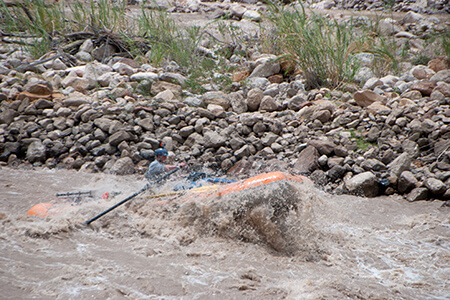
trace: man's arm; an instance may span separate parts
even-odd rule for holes
[[[177,168],[182,168],[186,166],[186,164],[184,163],[180,163],[182,164],[174,165],[165,165],[165,171],[167,172],[173,170]]]

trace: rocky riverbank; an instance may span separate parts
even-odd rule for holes
[[[79,48],[75,55],[59,54],[34,62],[27,53],[5,44],[0,48],[0,159],[4,165],[78,169],[83,172],[108,172],[120,175],[144,172],[160,143],[164,142],[172,160],[188,162],[192,166],[203,166],[217,172],[243,177],[252,172],[280,170],[307,175],[327,192],[356,194],[369,197],[385,194],[403,194],[409,201],[450,198],[450,63],[448,57],[436,57],[424,65],[404,64],[402,74],[376,77],[373,68],[373,57],[367,53],[360,53],[361,62],[366,65],[357,75],[360,86],[349,85],[340,90],[319,89],[306,91],[302,75],[286,75],[283,65],[274,56],[253,51],[243,72],[231,75],[234,81],[228,92],[220,91],[220,87],[212,84],[203,86],[207,93],[195,94],[186,89],[186,79],[174,62],[160,68],[119,56],[108,56],[113,49],[107,44],[98,47],[88,38]],[[381,22],[384,33],[411,44],[416,51],[430,51],[420,37],[427,32],[448,30],[448,23],[440,23],[438,19],[410,12],[399,22]],[[199,53],[212,56],[210,49],[201,47]],[[230,63],[239,57],[232,55]]]

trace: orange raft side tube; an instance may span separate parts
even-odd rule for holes
[[[54,204],[50,203],[41,203],[34,205],[27,213],[27,215],[34,216],[41,218],[45,218],[49,215],[49,211],[50,207]]]
[[[253,187],[274,182],[285,179],[298,181],[299,182],[303,182],[303,176],[295,176],[276,171],[278,172],[271,172],[258,175],[242,181],[225,186],[218,191],[218,196],[221,196]]]
[[[212,197],[223,196],[232,193],[241,191],[250,188],[286,179],[300,182],[304,182],[304,176],[296,176],[276,171],[277,172],[273,172],[265,173],[249,178],[245,180],[234,183],[224,185],[220,185],[206,186],[192,189],[188,191],[181,202],[186,202],[192,200],[193,198],[197,199],[201,199],[207,197]],[[155,204],[164,205],[171,201],[164,200],[160,200],[153,203]]]

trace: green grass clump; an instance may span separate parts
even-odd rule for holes
[[[5,2],[1,0],[0,5],[0,29],[9,34],[16,34],[21,37],[24,36],[35,40],[33,42],[25,43],[25,48],[36,58],[50,51],[56,42],[54,37],[60,33],[65,32],[66,28],[66,18],[63,5],[51,6],[46,4],[44,0],[25,0],[11,7],[7,7]]]
[[[77,1],[70,5],[70,8],[73,20],[73,30],[85,30],[87,25],[93,29],[98,30],[103,30],[113,32],[122,32],[128,29],[130,25],[126,17],[126,1],[121,1],[113,2],[110,0],[104,0],[92,1],[87,5],[81,1]]]
[[[343,82],[352,80],[358,69],[358,62],[352,54],[347,51],[350,45],[359,39],[355,34],[352,24],[344,25],[339,24],[334,20],[329,20],[319,15],[312,13],[311,17],[307,16],[304,8],[301,4],[301,10],[296,8],[292,9],[281,8],[274,4],[269,4],[270,9],[269,18],[275,28],[278,36],[277,40],[281,42],[281,49],[285,54],[284,58],[294,60],[304,73],[307,88],[318,88],[324,86],[335,88],[339,87]]]
[[[450,30],[442,34],[442,43],[445,55],[449,58],[450,58]]]
[[[357,144],[358,149],[360,149],[364,151],[366,151],[377,144],[373,143],[366,141],[362,138],[361,134],[359,131],[351,130],[350,131],[351,138],[355,140]]]

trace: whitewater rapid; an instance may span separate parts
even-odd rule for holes
[[[0,171],[0,220],[2,227],[0,234],[0,283],[3,299],[256,299],[450,299],[450,209],[440,201],[425,201],[410,203],[398,196],[370,198],[327,194],[311,186],[299,187],[300,194],[297,207],[289,212],[283,220],[283,236],[289,236],[297,246],[292,253],[277,251],[268,241],[267,235],[260,235],[247,228],[228,232],[217,224],[220,219],[236,229],[244,222],[232,223],[224,210],[210,218],[185,218],[186,211],[176,197],[168,205],[156,205],[154,199],[138,197],[88,226],[83,225],[85,221],[140,189],[146,184],[140,175],[123,176],[83,173],[70,170],[16,169],[2,167]],[[57,192],[94,191],[96,197],[79,205],[66,205],[62,212],[46,219],[27,216],[27,210],[37,203],[58,201]],[[109,201],[100,199],[104,192],[121,192]]]

